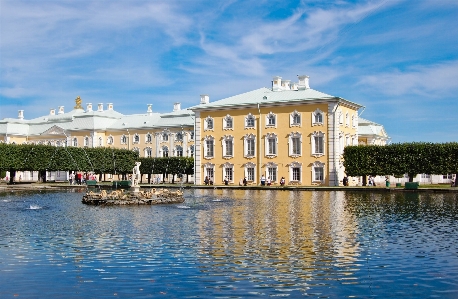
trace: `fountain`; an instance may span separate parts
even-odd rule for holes
[[[141,162],[136,162],[133,170],[130,189],[126,192],[123,190],[115,190],[109,193],[105,190],[102,190],[98,193],[90,191],[84,195],[82,201],[84,204],[95,205],[148,205],[159,204],[182,203],[184,202],[183,194],[182,190],[170,191],[167,189],[158,189],[154,188],[144,191],[140,191],[139,181],[141,176],[140,169]]]

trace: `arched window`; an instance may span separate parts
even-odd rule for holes
[[[272,112],[270,112],[270,113],[266,115],[266,127],[276,127],[276,115]]]
[[[114,141],[114,138],[110,135],[107,139],[107,144],[112,145]]]
[[[250,112],[245,118],[245,128],[254,128],[255,126],[255,118]]]
[[[290,127],[296,126],[300,126],[301,124],[301,115],[298,111],[294,110],[290,115]]]
[[[103,139],[104,138],[100,137],[98,139],[98,146],[103,146]]]
[[[72,145],[75,147],[79,146],[78,145],[78,141],[76,137],[73,139]]]
[[[121,137],[121,144],[127,144],[127,136],[123,135]]]
[[[168,133],[163,133],[162,136],[162,140],[163,142],[167,142],[168,140]]]
[[[183,134],[182,132],[178,132],[177,134],[176,132],[176,141],[181,142],[183,141]]]
[[[152,143],[152,134],[148,133],[146,135],[145,142],[148,143]]]
[[[204,124],[204,130],[214,130],[214,122],[213,118],[212,118],[209,116],[205,119]]]
[[[140,141],[140,136],[137,134],[136,133],[133,137],[133,142],[134,144],[138,144]]]
[[[233,129],[233,119],[230,115],[226,115],[223,119],[223,129],[227,130],[232,129]]]
[[[87,137],[84,137],[83,143],[85,147],[88,147],[89,145],[89,137],[85,136]]]
[[[324,114],[320,109],[316,109],[312,114],[312,126],[323,125],[323,114]]]

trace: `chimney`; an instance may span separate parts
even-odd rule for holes
[[[174,112],[177,111],[181,110],[181,103],[177,102],[176,103],[175,101],[173,110]]]
[[[299,81],[298,86],[298,90],[303,90],[310,89],[309,82],[309,76],[305,75],[302,75],[298,76]]]
[[[274,78],[273,76],[272,87],[272,91],[278,91],[282,90],[282,77],[276,76]]]
[[[107,106],[107,110],[108,110],[112,111],[113,109],[113,104],[112,103],[108,103]]]
[[[55,115],[55,109],[51,108],[50,111],[50,115]]]
[[[87,103],[86,112],[91,112],[92,110],[92,103]]]
[[[147,104],[147,108],[148,106],[147,110],[147,114],[150,116],[151,116],[153,112],[152,109],[152,104]]]
[[[201,98],[200,103],[201,104],[208,104],[209,102],[209,96],[207,95],[200,95]]]
[[[64,106],[59,106],[58,109],[58,114],[64,114]]]
[[[23,120],[24,118],[24,110],[18,110],[18,119]]]
[[[285,90],[289,90],[291,89],[291,85],[290,84],[291,80],[283,80],[282,85],[282,89]]]
[[[103,103],[98,103],[98,110],[96,111],[101,112],[103,111]]]

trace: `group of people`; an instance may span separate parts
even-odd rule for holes
[[[205,185],[213,185],[213,179],[208,177],[209,176],[206,176],[204,181]]]
[[[69,181],[70,185],[81,185],[86,183],[86,181],[91,180],[97,180],[96,174],[84,173],[85,174],[78,172],[76,174],[72,171],[69,176]]]

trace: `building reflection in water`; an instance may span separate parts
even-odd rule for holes
[[[345,192],[313,192],[262,190],[205,190],[208,196],[212,194],[226,203],[219,206],[217,201],[211,208],[200,211],[198,216],[201,262],[204,266],[202,271],[220,271],[221,275],[232,273],[234,280],[250,278],[255,282],[261,282],[270,279],[284,283],[290,281],[291,285],[303,287],[307,285],[306,281],[316,276],[326,276],[328,270],[333,272],[335,278],[335,268],[342,268],[340,274],[343,280],[355,271],[352,265],[357,259],[359,248],[356,238],[358,226],[354,217],[345,210]]]

